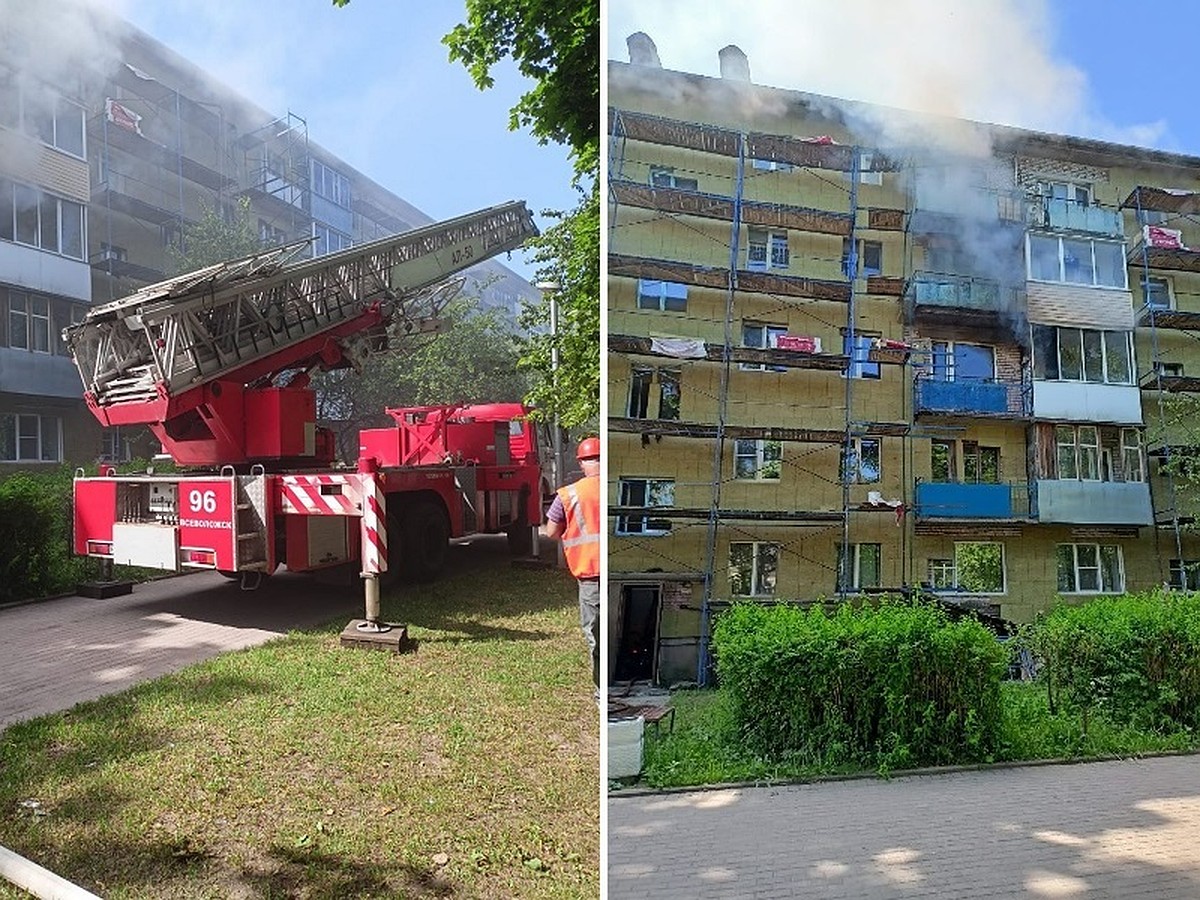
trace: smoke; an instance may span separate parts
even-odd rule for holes
[[[972,0],[966,3],[943,0],[841,0],[763,0],[750,6],[719,1],[665,0],[651,4],[635,0],[610,0],[608,7],[610,58],[626,60],[624,40],[632,32],[645,31],[655,40],[664,68],[706,75],[717,75],[717,49],[733,42],[747,53],[754,82],[930,114],[1150,146],[1164,137],[1167,125],[1160,121],[1118,127],[1093,109],[1085,72],[1053,56],[1054,28],[1046,0]]]

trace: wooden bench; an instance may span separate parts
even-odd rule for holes
[[[660,728],[662,720],[667,719],[669,733],[673,732],[675,712],[673,706],[663,706],[643,707],[638,710],[638,714],[642,716],[644,722],[654,724],[657,734]]]

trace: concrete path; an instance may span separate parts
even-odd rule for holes
[[[630,898],[1072,898],[1200,898],[1200,757],[1171,757],[1151,760],[1021,768],[780,788],[756,788],[612,798],[609,802],[608,898]]]
[[[56,712],[182,668],[226,651],[262,643],[289,631],[342,617],[362,616],[361,587],[323,585],[312,577],[283,573],[266,580],[258,591],[246,592],[219,574],[208,572],[137,585],[131,595],[103,600],[73,597],[0,610],[0,729],[14,722]]]

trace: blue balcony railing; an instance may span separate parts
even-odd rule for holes
[[[1025,519],[1030,516],[1030,503],[1028,485],[1021,483],[953,483],[917,481],[916,486],[916,514],[919,519],[989,519],[996,520]]]
[[[1047,228],[1114,237],[1124,237],[1124,222],[1120,211],[1093,205],[1084,205],[1072,200],[1049,198],[1037,198],[1030,207],[1034,225]]]
[[[972,379],[949,381],[919,376],[914,382],[914,411],[918,414],[934,414],[992,418],[1028,418],[1032,408],[1032,391],[1030,383]]]

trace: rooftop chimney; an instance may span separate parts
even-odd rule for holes
[[[748,60],[744,52],[735,45],[731,44],[719,50],[719,63],[721,78],[749,83],[751,80]]]
[[[645,32],[638,32],[628,36],[627,41],[630,63],[634,65],[661,68],[661,62],[657,52],[656,46],[651,38]]]

